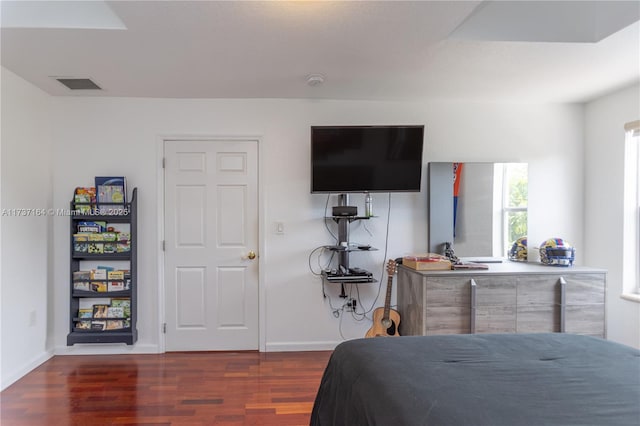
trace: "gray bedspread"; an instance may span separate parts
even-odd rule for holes
[[[568,334],[498,334],[395,337],[351,340],[340,344],[333,353],[325,371],[314,405],[311,420],[312,426],[343,425],[355,426],[363,425],[402,426],[418,425],[529,426],[558,425],[640,426],[640,351],[602,339]]]

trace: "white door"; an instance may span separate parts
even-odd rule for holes
[[[166,328],[165,345],[167,351],[212,350],[240,350],[259,349],[258,262],[257,258],[258,232],[258,156],[257,141],[234,141],[212,140],[208,141],[165,141],[165,300]]]

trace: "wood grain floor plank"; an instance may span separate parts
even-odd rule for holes
[[[331,351],[313,352],[261,353],[255,352],[199,352],[150,355],[57,356],[49,360],[8,388],[0,394],[0,424],[8,426],[70,425],[87,426],[116,425],[173,425],[187,426],[218,425],[308,425],[314,398]]]

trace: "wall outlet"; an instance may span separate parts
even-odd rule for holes
[[[37,315],[36,310],[32,310],[29,315],[29,326],[35,326],[37,321]]]
[[[350,312],[354,312],[356,309],[356,303],[357,305],[356,299],[351,298],[347,298],[349,299],[346,299],[344,305],[345,311]]]

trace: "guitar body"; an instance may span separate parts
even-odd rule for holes
[[[393,276],[396,271],[396,266],[395,261],[389,260],[387,267],[388,279],[384,307],[376,308],[373,312],[372,326],[367,332],[365,338],[376,337],[399,336],[398,328],[400,321],[400,315],[397,311],[390,308],[391,293]]]
[[[389,317],[390,325],[384,319],[385,308],[379,307],[374,310],[373,315],[373,323],[371,328],[366,333],[365,337],[376,337],[399,336],[398,328],[400,321],[400,314],[395,310],[389,308]]]

